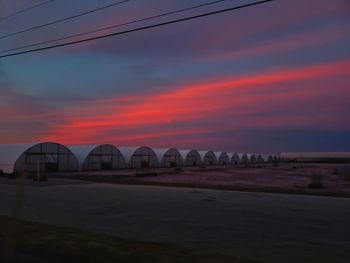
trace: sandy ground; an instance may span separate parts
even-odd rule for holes
[[[23,218],[34,221],[59,225],[76,227],[133,239],[180,244],[184,246],[193,247],[209,251],[263,260],[270,262],[349,262],[350,254],[350,198],[340,198],[279,194],[256,193],[168,187],[93,183],[74,183],[53,178],[49,186],[39,187],[34,185],[26,187]],[[0,184],[0,213],[5,215],[11,211],[17,186],[9,184]]]

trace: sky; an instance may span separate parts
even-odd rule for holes
[[[55,49],[0,59],[0,144],[53,141],[65,144],[91,144],[110,143],[120,146],[144,145],[154,147],[170,147],[220,151],[261,153],[299,151],[350,151],[350,0],[277,0],[267,3],[195,20]],[[122,4],[72,20],[0,40],[0,51],[24,45],[66,36],[209,2],[202,0],[131,0]],[[107,5],[117,1],[96,0],[82,1],[58,0],[10,18],[0,21],[0,36]],[[211,6],[89,35],[93,36],[125,30],[252,2],[244,0],[228,0]],[[31,0],[0,0],[0,18],[41,1]]]

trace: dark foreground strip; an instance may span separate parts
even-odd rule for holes
[[[146,262],[155,263],[159,262],[166,263],[186,262],[221,263],[252,263],[258,261],[240,259],[229,256],[214,254],[209,254],[206,252],[184,248],[174,245],[144,242],[118,238],[106,235],[92,233],[86,230],[82,231],[74,228],[62,227],[24,221],[18,221],[13,253],[12,256],[7,255],[5,250],[7,237],[7,226],[11,221],[8,217],[0,216],[0,262],[63,262],[68,263],[72,262],[77,263],[82,262],[86,263],[93,262],[135,262],[139,263]]]

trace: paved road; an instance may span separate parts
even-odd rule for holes
[[[350,198],[337,198],[241,192],[146,186],[134,186],[85,183],[81,184],[54,185],[45,187],[29,186],[26,190],[23,217],[29,220],[60,225],[77,227],[133,239],[180,244],[184,246],[194,247],[232,255],[263,259],[269,262],[311,262],[315,259],[319,262],[350,262]],[[11,209],[16,189],[14,185],[0,184],[0,214],[7,214]]]

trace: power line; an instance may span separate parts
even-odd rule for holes
[[[193,16],[183,18],[155,24],[119,32],[107,34],[95,37],[74,41],[64,43],[55,45],[48,46],[40,48],[34,49],[2,55],[0,57],[1,58],[9,57],[18,55],[23,54],[36,52],[66,46],[72,45],[80,43],[92,41],[96,40],[110,37],[144,30],[163,26],[177,23],[196,19],[226,12],[244,8],[254,6],[265,3],[274,1],[272,0],[263,0],[265,1],[260,1],[248,4],[233,7],[219,10],[217,11],[209,12]]]
[[[0,21],[10,18],[25,12],[39,7],[50,3],[56,0],[49,0],[41,3],[39,3],[38,4],[22,9],[5,16],[1,17],[0,16]]]
[[[218,1],[214,1],[186,8],[181,9],[174,11],[164,13],[144,18],[131,21],[118,24],[98,29],[81,33],[76,34],[72,34],[64,37],[54,39],[35,43],[25,45],[0,51],[0,54],[8,52],[22,49],[32,47],[39,46],[50,43],[73,38],[80,36],[86,35],[103,31],[105,30],[119,27],[129,25],[136,23],[154,19],[166,16],[183,12],[215,4],[222,2],[228,1],[230,0],[216,0]]]
[[[124,1],[120,1],[104,6],[94,9],[75,15],[60,19],[50,22],[40,25],[35,26],[22,30],[18,31],[8,34],[1,36],[0,35],[0,39],[4,39],[12,36],[27,32],[35,30],[41,28],[49,26],[69,20],[89,14],[95,12],[112,7],[129,1],[131,0],[122,0]]]

